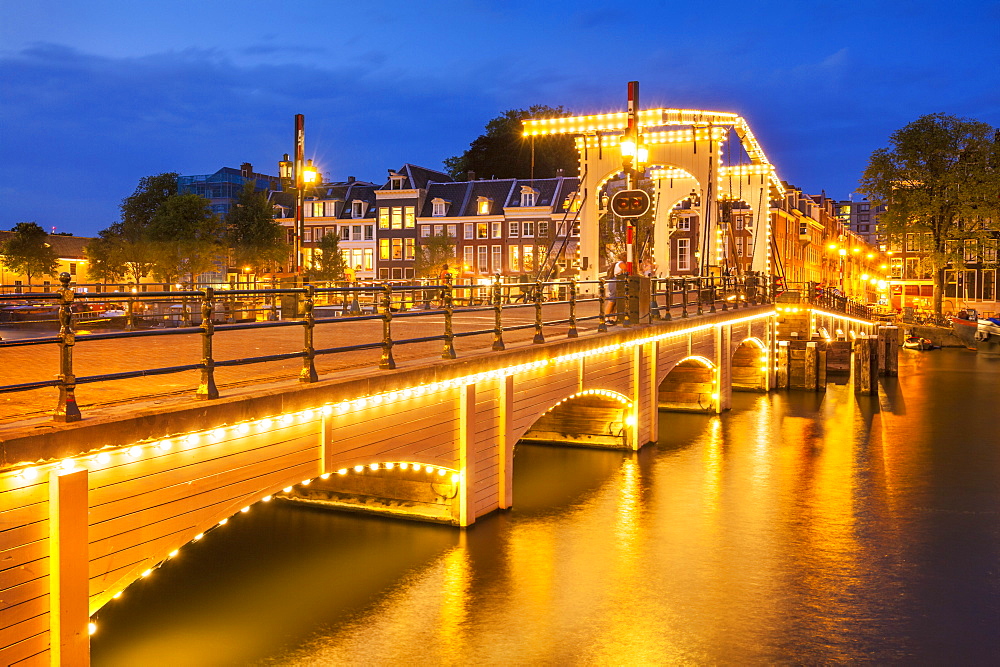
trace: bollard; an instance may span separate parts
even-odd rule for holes
[[[310,383],[318,381],[318,377],[314,361],[315,357],[314,340],[315,317],[314,312],[314,287],[310,285],[305,285],[305,297],[303,305],[304,315],[304,335],[303,366],[300,372],[299,381],[305,383]]]
[[[202,362],[201,379],[196,394],[197,399],[217,399],[219,395],[214,376],[213,340],[214,330],[214,323],[212,318],[214,309],[214,288],[206,287],[204,291],[201,305],[202,353]]]
[[[896,376],[898,373],[898,357],[900,345],[899,340],[899,329],[895,326],[883,327],[884,335],[883,345],[885,357],[885,362],[883,368],[884,374],[888,376]]]
[[[75,344],[75,333],[73,329],[71,305],[75,297],[75,292],[69,285],[71,277],[69,273],[63,272],[59,277],[62,284],[59,294],[60,301],[59,314],[60,327],[59,338],[60,365],[58,379],[60,383],[57,406],[53,414],[53,420],[60,422],[72,422],[81,420],[82,416],[78,407],[75,396],[75,376],[73,372],[73,348]]]
[[[866,395],[877,395],[878,384],[877,379],[878,368],[877,363],[877,338],[869,338],[867,334],[862,333],[855,338],[853,346],[852,363],[851,370],[855,393]]]
[[[456,359],[456,354],[454,344],[454,336],[452,322],[453,311],[452,294],[452,287],[449,283],[441,286],[441,296],[445,319],[444,346],[442,353],[442,359]]]
[[[599,306],[599,322],[597,330],[599,332],[605,332],[608,330],[606,320],[605,308],[606,302],[606,281],[604,278],[600,278],[598,282]]]
[[[534,289],[534,300],[535,318],[534,327],[535,329],[532,344],[544,343],[545,341],[542,329],[542,285],[540,281],[536,281]]]
[[[567,332],[567,338],[577,338],[578,336],[576,313],[577,284],[575,278],[570,280],[569,289],[569,328]]]
[[[397,368],[392,353],[393,342],[391,335],[391,326],[392,316],[391,312],[392,296],[392,289],[390,285],[385,284],[383,294],[383,331],[382,352],[379,364],[379,368],[385,370],[391,370]]]

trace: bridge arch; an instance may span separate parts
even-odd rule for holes
[[[716,412],[719,397],[718,366],[706,357],[699,355],[690,355],[679,360],[658,384],[657,404],[660,410],[706,412]]]
[[[745,339],[737,346],[732,356],[731,365],[731,383],[733,391],[740,391],[761,392],[767,390],[768,351],[765,342],[754,336]]]
[[[613,389],[596,388],[578,391],[558,401],[536,418],[530,425],[515,436],[514,441],[518,441],[622,449],[628,449],[632,445],[629,441],[630,427],[635,424],[634,404],[627,396]]]

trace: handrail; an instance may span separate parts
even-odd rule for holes
[[[219,397],[214,371],[222,368],[301,358],[300,382],[310,383],[318,381],[315,357],[364,350],[381,350],[378,367],[383,370],[395,369],[394,350],[400,346],[440,341],[443,359],[456,359],[455,339],[491,335],[490,350],[505,350],[504,333],[533,330],[532,343],[544,343],[554,327],[564,327],[565,338],[579,337],[579,325],[596,321],[598,333],[609,330],[608,306],[618,310],[618,321],[624,326],[636,326],[643,322],[688,317],[691,306],[700,314],[772,301],[775,290],[769,285],[732,277],[676,277],[645,279],[625,276],[587,281],[504,282],[498,277],[488,284],[399,285],[390,283],[316,287],[310,284],[283,288],[217,290],[208,285],[202,289],[133,292],[79,293],[70,286],[70,276],[64,272],[58,292],[5,295],[0,299],[13,302],[34,301],[41,308],[50,308],[60,327],[57,335],[34,339],[0,340],[0,348],[55,344],[59,347],[59,374],[57,379],[0,386],[0,394],[55,386],[60,391],[53,420],[75,421],[81,418],[75,395],[76,385],[198,370],[201,376],[194,396],[208,401]],[[76,377],[73,368],[73,348],[79,343],[117,339],[199,334],[201,341],[201,360],[194,363]],[[303,328],[302,351],[216,360],[213,337],[220,332],[258,330],[290,326]],[[359,341],[346,345],[316,348],[314,342],[316,328],[367,321],[381,322],[381,340]],[[125,331],[78,333],[73,310],[83,304],[122,304],[124,299],[128,314],[111,316]],[[401,338],[395,328],[413,318],[442,321],[442,333]],[[231,303],[237,297],[264,302],[238,311],[275,317],[280,304],[282,319],[236,323]],[[486,312],[492,313],[492,327],[455,331],[455,318],[464,314]],[[530,308],[534,317],[505,322],[505,314]],[[566,306],[569,316],[545,317],[544,308]],[[150,311],[164,323],[183,325],[166,328],[148,328]],[[649,294],[649,311],[639,314],[640,295]],[[597,306],[597,314],[578,314],[580,305]],[[332,306],[344,314],[334,317],[319,315]],[[371,314],[361,314],[361,304],[371,304]]]

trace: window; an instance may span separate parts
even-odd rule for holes
[[[899,257],[890,257],[890,277],[901,280],[903,272],[903,258]]]
[[[509,246],[509,261],[508,263],[510,272],[515,272],[520,271],[519,250],[519,246]]]
[[[907,252],[913,252],[918,251],[920,246],[919,242],[920,238],[918,234],[908,233],[905,236],[905,248]]]
[[[499,245],[491,245],[492,265],[492,271],[495,273],[503,273],[503,268],[502,264],[503,260],[503,246]]]
[[[559,221],[557,224],[557,236],[566,236],[567,222],[563,221]]]
[[[489,248],[485,245],[480,245],[477,249],[477,272],[480,274],[489,274]]]
[[[433,227],[433,235],[440,236],[444,234],[445,226],[441,224],[434,224]]]
[[[997,257],[997,239],[986,240],[983,250],[983,261],[992,263],[996,261]]]
[[[389,174],[389,190],[403,190],[406,178],[405,175],[390,171]]]
[[[365,270],[368,271],[372,270],[374,265],[374,250],[371,248],[365,248],[363,250],[364,266],[363,264]]]
[[[404,228],[415,228],[415,206],[405,206],[403,210],[404,214]]]
[[[580,221],[575,221],[572,223],[571,234],[572,237],[580,237]]]
[[[403,260],[403,238],[390,238],[391,244],[391,260]]]
[[[69,265],[69,272],[71,276],[73,276],[77,275],[77,263],[75,262],[70,262]]]
[[[740,231],[744,229],[744,220],[743,216],[737,216],[734,220],[734,228],[736,231]]]
[[[511,238],[518,238],[520,234],[520,222],[508,222],[508,236]]]
[[[432,216],[437,217],[441,217],[446,215],[446,209],[447,201],[440,198],[436,198],[432,200]]]
[[[420,236],[423,238],[430,238],[432,231],[432,225],[421,225],[420,230]]]
[[[531,207],[535,206],[536,198],[538,191],[528,186],[521,186],[521,192],[520,205],[526,207]]]
[[[335,201],[325,201],[324,204],[324,217],[335,217],[339,214],[338,205],[341,202]]]
[[[477,213],[480,215],[487,215],[490,213],[492,200],[488,198],[480,195],[477,199]]]
[[[915,257],[907,257],[905,260],[903,279],[917,279],[919,276],[919,258]]]
[[[744,256],[744,238],[739,236],[736,240],[736,255],[740,257]]]
[[[491,238],[495,239],[502,238],[502,222],[490,222],[491,232]]]
[[[534,258],[534,246],[522,246],[522,266],[525,271],[532,271],[535,269]]]
[[[303,231],[303,242],[312,242],[312,238],[313,236],[311,227],[305,227]]]
[[[340,228],[339,238],[343,241],[350,241],[351,235],[350,226],[345,225]]]
[[[403,212],[401,206],[395,206],[391,207],[390,220],[390,227],[393,229],[403,229]]]
[[[387,268],[380,268],[379,271],[379,279],[382,280],[388,280],[389,278],[389,269]]]
[[[489,232],[489,227],[488,223],[476,223],[476,239],[487,239]]]
[[[677,265],[677,270],[682,271],[690,270],[690,239],[677,239],[676,253]]]
[[[964,260],[967,262],[975,262],[978,258],[978,242],[974,239],[967,239],[964,243]]]
[[[538,238],[547,238],[549,235],[549,221],[538,221],[537,226]]]
[[[677,230],[686,231],[691,230],[690,220],[690,216],[684,216],[677,219]]]
[[[363,218],[365,213],[365,202],[357,200],[352,202],[352,218],[356,219]]]
[[[364,225],[364,240],[369,241],[374,239],[374,225]]]
[[[355,225],[350,229],[352,229],[351,240],[358,241],[362,240],[362,225]]]
[[[870,210],[870,207],[868,203],[862,203],[860,204],[859,205],[859,211],[865,212]]]
[[[351,249],[351,255],[350,262],[349,266],[356,269],[361,269],[363,265],[363,253],[362,249],[358,248]]]
[[[475,247],[470,245],[466,245],[463,249],[463,262],[466,269],[471,271],[474,265],[474,259]]]
[[[413,260],[415,257],[415,238],[404,238],[404,247],[405,253],[404,258],[407,260]]]
[[[390,248],[389,239],[383,238],[379,240],[379,260],[388,260],[390,257]]]
[[[473,223],[464,223],[464,239],[471,239],[475,238],[475,227]]]
[[[402,268],[395,267],[391,269],[392,280],[401,280],[403,276]]]
[[[457,224],[448,224],[447,227],[447,235],[452,238],[458,238],[457,229]]]
[[[390,227],[389,216],[389,207],[379,207],[379,229],[387,229]]]

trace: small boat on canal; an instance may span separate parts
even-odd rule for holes
[[[1000,318],[980,318],[974,309],[966,309],[951,319],[953,326],[953,331],[957,338],[969,349],[975,350],[980,353],[992,355],[1000,355]]]

